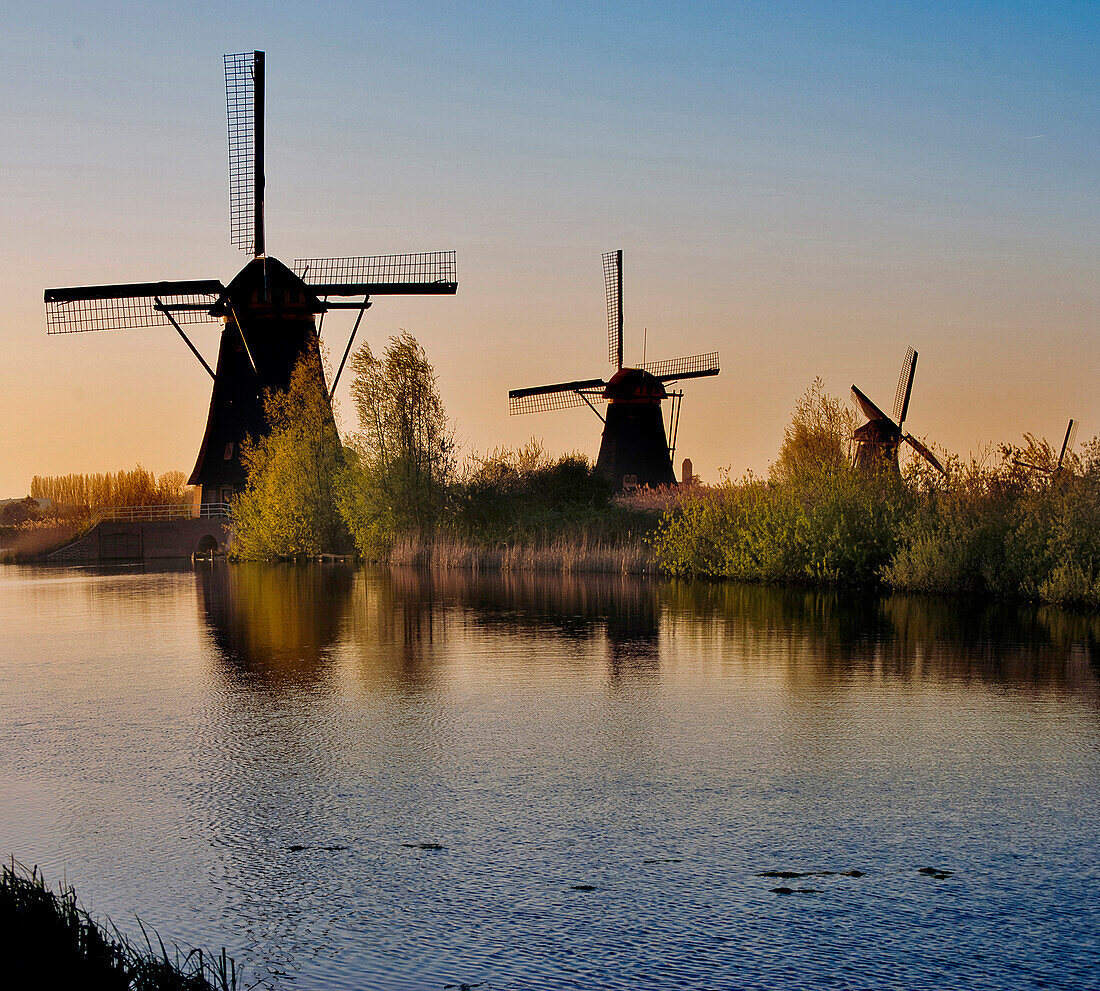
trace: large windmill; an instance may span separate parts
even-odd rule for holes
[[[1070,418],[1067,429],[1057,461],[1053,468],[1048,465],[1044,466],[1019,459],[1014,459],[1015,464],[1053,477],[1063,471],[1065,455],[1073,446],[1080,421]],[[1046,448],[1045,440],[1042,446]]]
[[[214,381],[205,433],[189,483],[200,486],[202,503],[223,503],[244,486],[245,472],[240,453],[243,441],[266,434],[263,400],[266,389],[287,389],[294,367],[302,357],[315,363],[323,381],[318,343],[318,316],[332,309],[359,310],[328,396],[332,396],[365,310],[375,295],[410,294],[454,294],[457,289],[454,251],[380,256],[296,260],[293,271],[266,253],[264,225],[264,52],[252,52],[224,56],[228,113],[231,243],[254,256],[228,285],[209,279],[79,287],[45,290],[47,333],[55,334],[171,325]],[[180,325],[219,320],[223,323],[216,366],[212,370]],[[355,301],[331,301],[330,297],[361,297]]]
[[[895,396],[893,420],[875,405],[863,392],[853,385],[852,396],[855,403],[869,421],[854,431],[853,440],[856,444],[854,463],[857,468],[870,472],[878,471],[885,463],[897,470],[900,443],[904,441],[937,470],[944,474],[944,467],[930,450],[910,434],[904,432],[904,424],[909,406],[918,354],[911,346],[904,359]]]
[[[682,391],[666,389],[666,385],[685,379],[719,374],[719,354],[715,352],[628,367],[623,366],[622,250],[604,253],[603,257],[608,323],[609,359],[616,369],[609,379],[590,379],[509,391],[510,414],[521,414],[588,405],[604,423],[601,445],[595,471],[618,489],[634,486],[675,484],[672,465]],[[665,430],[661,403],[671,399],[668,435]],[[601,414],[595,404],[608,402],[606,415]]]

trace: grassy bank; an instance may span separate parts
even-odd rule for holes
[[[28,871],[14,862],[0,869],[0,938],[6,986],[20,988],[89,988],[124,991],[234,991],[239,985],[235,965],[224,953],[214,957],[195,950],[185,953],[176,947],[170,952],[156,934],[145,933],[144,948],[123,937],[114,927],[97,923],[79,906],[72,887],[49,889],[37,869]]]
[[[945,477],[914,467],[905,479],[888,470],[871,479],[842,463],[811,467],[780,481],[747,478],[701,492],[663,515],[652,544],[658,563],[667,574],[818,586],[890,587],[897,590],[1018,599],[1100,608],[1100,443],[1093,440],[1067,470],[1050,473],[1035,472],[1018,464],[1019,450],[1006,446],[990,461],[951,462]]]

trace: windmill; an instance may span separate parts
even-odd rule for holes
[[[258,51],[224,56],[228,119],[231,243],[253,257],[227,286],[218,280],[185,280],[49,289],[44,293],[48,334],[164,326],[174,328],[213,381],[207,424],[189,484],[200,486],[202,503],[223,503],[244,487],[245,470],[241,460],[241,443],[267,433],[262,400],[267,389],[286,390],[294,367],[302,357],[314,364],[324,381],[318,344],[320,327],[317,318],[334,309],[359,310],[329,394],[330,401],[371,296],[401,294],[454,294],[457,290],[454,251],[394,255],[296,260],[292,270],[266,253],[264,217],[264,114],[265,54]],[[220,320],[223,324],[215,369],[210,367],[181,325]],[[333,300],[329,297],[363,297],[359,300]]]
[[[1061,472],[1066,454],[1072,448],[1076,437],[1079,421],[1071,418],[1069,421],[1057,462],[1053,468],[1032,463],[1018,459],[1013,459],[1016,465],[1053,476]],[[1046,447],[1045,440],[1042,446]]]
[[[903,440],[931,465],[942,473],[946,473],[944,467],[930,450],[903,429],[909,406],[918,353],[910,346],[904,359],[895,396],[894,419],[890,418],[853,384],[852,389],[853,400],[869,421],[854,431],[853,438],[856,445],[854,463],[858,469],[870,472],[879,471],[884,464],[891,464],[898,471],[898,455],[900,444]]]
[[[510,414],[523,414],[586,405],[605,423],[595,471],[618,489],[634,486],[676,484],[672,466],[682,391],[666,389],[666,385],[685,379],[719,374],[719,354],[715,352],[643,364],[639,367],[623,367],[622,250],[604,253],[603,263],[608,321],[609,360],[616,369],[609,379],[590,379],[509,391]],[[665,430],[661,403],[671,399],[668,435]],[[596,407],[607,402],[606,417]]]

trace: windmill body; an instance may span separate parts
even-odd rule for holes
[[[596,473],[618,489],[631,479],[636,485],[649,486],[675,484],[671,455],[664,425],[662,402],[670,396],[661,381],[641,368],[622,368],[611,377],[602,396],[608,401],[600,448],[596,463]]]
[[[241,457],[242,445],[269,432],[263,405],[268,392],[287,389],[295,366],[304,358],[316,367],[319,382],[325,383],[319,347],[319,316],[333,309],[359,310],[344,353],[345,362],[363,315],[373,296],[401,294],[453,294],[457,291],[454,252],[296,260],[293,270],[265,252],[264,213],[264,52],[225,55],[225,76],[228,107],[231,241],[254,256],[227,286],[216,280],[190,280],[45,290],[47,332],[53,334],[146,327],[173,327],[213,379],[206,429],[189,483],[200,487],[202,503],[224,504],[243,489],[247,476]],[[215,368],[211,368],[188,337],[183,325],[216,320],[223,324]],[[327,429],[337,434],[330,404]],[[328,394],[330,399],[343,367],[343,360]],[[330,297],[363,297],[356,301],[333,301]]]
[[[510,413],[514,414],[532,413],[587,404],[605,423],[595,471],[617,490],[631,487],[676,484],[672,464],[681,392],[666,387],[681,379],[718,375],[720,358],[716,352],[628,367],[623,366],[622,251],[606,252],[603,258],[608,319],[609,360],[617,369],[609,379],[590,379],[509,391]],[[662,403],[671,400],[669,429],[666,434]],[[601,414],[596,405],[607,403],[606,414]]]
[[[303,357],[316,367],[319,382],[324,380],[315,315],[324,311],[324,305],[301,279],[273,257],[250,261],[225,290],[213,308],[222,312],[224,320],[206,428],[189,484],[201,486],[204,503],[226,503],[245,486],[246,474],[240,451],[247,438],[259,438],[268,432],[262,401],[269,390],[287,390],[295,366]],[[330,409],[326,428],[336,435],[336,425]]]
[[[945,468],[926,446],[903,429],[910,402],[918,354],[911,346],[906,353],[895,397],[894,419],[884,412],[853,384],[852,397],[855,404],[867,418],[867,422],[855,430],[852,437],[855,448],[853,459],[854,466],[865,473],[874,474],[886,468],[900,474],[899,455],[900,444],[904,441],[933,467],[943,474]]]

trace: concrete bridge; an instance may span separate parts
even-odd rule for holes
[[[99,520],[84,536],[46,555],[50,563],[94,563],[188,558],[197,553],[225,553],[232,534],[231,521],[224,515],[189,516],[180,518],[142,519],[141,514],[130,510],[116,514],[125,517]]]

